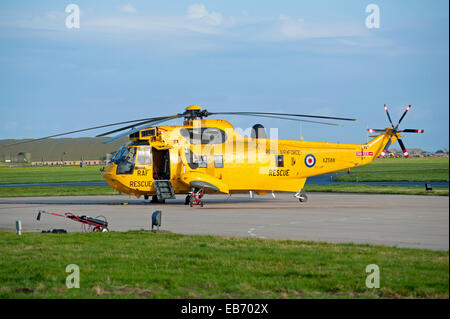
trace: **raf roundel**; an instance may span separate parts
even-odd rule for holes
[[[305,165],[310,168],[314,166],[316,162],[316,158],[312,154],[308,154],[305,158]]]

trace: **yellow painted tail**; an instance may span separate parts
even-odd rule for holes
[[[368,153],[369,152],[373,152],[373,158],[377,158],[384,150],[390,138],[391,138],[391,145],[401,137],[398,133],[394,133],[393,135],[391,131],[389,131],[380,134],[366,144],[364,144],[364,149],[366,149]]]

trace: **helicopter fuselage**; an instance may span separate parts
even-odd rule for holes
[[[273,138],[255,138],[243,136],[227,121],[218,119],[185,120],[184,126],[161,126],[144,129],[130,135],[130,142],[117,151],[113,158],[102,171],[107,183],[119,192],[139,197],[156,195],[155,180],[169,180],[176,194],[187,194],[194,189],[202,189],[207,193],[246,193],[253,190],[256,194],[264,194],[268,192],[296,192],[302,189],[308,177],[367,164],[374,160],[381,153],[389,138],[389,133],[382,133],[366,144],[349,144],[287,140]],[[399,138],[397,134],[392,137],[392,142]]]

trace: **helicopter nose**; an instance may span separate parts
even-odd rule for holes
[[[103,176],[106,181],[111,187],[116,188],[113,186],[117,183],[115,173],[116,169],[114,164],[111,163],[104,167],[104,168],[102,172]]]
[[[105,166],[102,169],[101,167],[101,171],[104,177],[107,178],[111,177],[111,176],[113,173],[114,168],[112,167],[115,166],[111,163],[109,163],[109,164]]]

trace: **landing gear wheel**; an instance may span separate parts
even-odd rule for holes
[[[183,204],[188,205],[191,203],[191,195],[187,195],[185,199],[185,203]]]
[[[298,197],[299,201],[303,203],[308,201],[308,198],[306,194],[307,193],[301,192]]]

